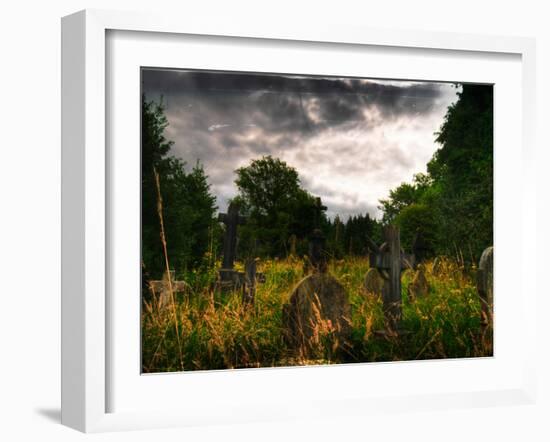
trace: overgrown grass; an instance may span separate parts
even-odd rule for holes
[[[198,271],[185,276],[191,287],[190,293],[176,296],[175,309],[178,328],[174,323],[173,308],[159,308],[153,300],[142,308],[142,372],[163,372],[185,370],[195,370],[277,366],[305,364],[362,362],[491,356],[492,352],[491,330],[480,326],[480,306],[472,273],[447,260],[438,273],[434,272],[433,262],[426,263],[425,268],[430,287],[430,295],[412,301],[407,298],[407,288],[412,278],[411,270],[403,273],[403,328],[409,332],[397,338],[381,337],[376,331],[384,328],[384,318],[381,298],[365,292],[363,284],[368,265],[368,259],[350,257],[330,263],[329,270],[346,289],[351,305],[353,331],[345,354],[339,353],[338,358],[324,357],[313,360],[300,360],[286,347],[282,330],[282,308],[289,298],[293,288],[303,276],[303,263],[300,259],[272,260],[262,262],[257,269],[265,274],[266,282],[258,285],[254,306],[243,305],[240,290],[223,295],[212,289],[216,272],[209,270]],[[333,346],[331,339],[321,339],[319,345]],[[321,354],[330,355],[334,353],[328,347],[324,353],[321,347]],[[177,331],[181,342],[181,361],[178,346]]]

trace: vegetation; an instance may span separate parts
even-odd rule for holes
[[[259,269],[266,275],[266,283],[258,285],[254,307],[243,305],[240,291],[222,295],[212,290],[211,285],[215,278],[215,266],[211,270],[208,279],[196,278],[197,271],[185,276],[192,286],[191,294],[181,296],[176,303],[176,314],[182,345],[183,369],[190,370],[280,366],[284,365],[383,361],[488,356],[492,354],[492,343],[480,334],[480,307],[473,276],[454,262],[446,260],[440,272],[434,272],[432,260],[426,263],[426,273],[430,286],[430,295],[415,301],[408,300],[407,290],[412,274],[406,271],[403,276],[403,327],[412,333],[397,339],[382,339],[374,333],[384,327],[381,298],[365,292],[362,284],[369,264],[365,258],[348,257],[342,260],[332,260],[329,270],[347,289],[352,309],[352,335],[344,357],[337,360],[331,357],[338,343],[333,340],[329,329],[319,331],[317,359],[296,360],[284,342],[282,330],[282,305],[287,302],[293,288],[303,276],[303,264],[302,259],[264,260]],[[145,306],[142,312],[142,359],[144,372],[180,371],[180,363],[171,308],[160,309],[153,300]]]
[[[160,279],[165,270],[165,262],[160,236],[160,229],[158,207],[158,190],[161,194],[166,239],[171,267],[180,273],[190,268],[197,268],[204,264],[204,260],[212,258],[212,249],[216,248],[220,230],[215,217],[216,213],[215,197],[211,194],[205,171],[198,162],[190,171],[186,171],[186,164],[169,154],[172,143],[164,138],[164,130],[168,124],[161,103],[146,102],[143,97],[142,102],[142,255],[144,274],[149,278]],[[157,189],[155,173],[159,175],[159,189]]]
[[[493,243],[493,88],[489,86],[469,85],[465,84],[458,94],[458,100],[449,108],[436,140],[441,146],[427,165],[428,173],[415,175],[412,183],[404,183],[391,191],[388,198],[380,201],[384,224],[392,222],[399,225],[405,246],[411,247],[415,231],[421,230],[432,256],[439,255],[456,256],[467,262],[474,263],[478,261],[483,250]]]

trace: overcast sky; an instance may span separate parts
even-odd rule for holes
[[[182,159],[191,167],[199,160],[203,164],[220,211],[226,211],[228,199],[236,195],[235,170],[264,155],[278,157],[297,170],[303,187],[316,196],[320,196],[327,207],[327,215],[332,218],[338,213],[344,220],[350,215],[368,212],[372,216],[379,217],[378,200],[388,196],[389,190],[406,181],[411,181],[413,174],[426,171],[426,164],[438,147],[433,133],[439,130],[448,106],[456,100],[457,87],[448,83],[372,80],[362,79],[168,70],[144,69],[142,73],[142,90],[148,100],[158,100],[162,95],[169,124],[165,136],[174,142],[172,154]]]

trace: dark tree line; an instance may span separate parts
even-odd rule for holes
[[[321,230],[325,238],[325,252],[332,257],[339,258],[345,255],[364,255],[367,251],[366,235],[376,240],[380,240],[381,224],[367,214],[350,217],[344,223],[337,215],[333,221],[327,217],[324,210],[317,207],[316,197],[302,187],[296,170],[281,160],[270,156],[264,156],[237,170],[236,184],[239,192],[234,201],[238,203],[241,209],[241,213],[247,216],[247,223],[240,228],[239,243],[241,254],[265,257],[285,257],[292,253],[301,256],[307,254],[309,238],[316,227]]]

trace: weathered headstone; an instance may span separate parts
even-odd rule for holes
[[[245,265],[245,283],[243,286],[243,303],[246,304],[253,305],[255,300],[256,289],[257,273],[257,259],[248,259]]]
[[[403,252],[401,248],[400,241],[399,228],[389,225],[384,227],[383,231],[385,242],[382,246],[378,247],[370,238],[367,238],[370,252],[369,255],[370,266],[378,269],[384,280],[382,294],[386,324],[386,330],[377,332],[380,334],[389,335],[398,335],[405,332],[401,328],[402,309],[401,280],[401,272],[408,268],[412,268],[414,264],[414,256]]]
[[[289,247],[290,251],[289,252],[290,256],[296,256],[296,248],[297,238],[295,234],[291,234],[289,238]]]
[[[171,289],[175,298],[177,293],[191,293],[191,288],[188,283],[182,280],[175,280],[175,273],[172,269],[170,273],[166,272],[164,274],[162,280],[150,280],[148,283],[149,289],[157,303],[157,307],[161,309],[169,306],[172,300],[172,295],[170,291]]]
[[[370,268],[367,272],[365,276],[364,287],[366,292],[371,295],[380,296],[382,295],[382,290],[384,283],[384,281],[378,270],[375,268]]]
[[[315,273],[307,276],[299,282],[291,294],[289,303],[283,306],[283,324],[284,336],[287,343],[301,358],[311,358],[317,347],[319,334],[330,333],[333,339],[338,341],[340,345],[344,345],[351,332],[351,309],[347,294],[344,288],[334,277],[327,273]]]
[[[484,325],[488,325],[492,320],[493,298],[493,253],[494,249],[492,246],[485,249],[481,256],[477,273],[477,288],[481,303],[482,309],[482,321]]]
[[[423,266],[419,266],[415,272],[412,280],[409,285],[407,289],[408,296],[410,300],[413,300],[427,296],[430,288]]]
[[[299,282],[292,292],[288,304],[283,305],[283,329],[285,340],[290,348],[294,350],[300,358],[312,358],[323,344],[319,340],[322,335],[329,335],[336,345],[329,348],[331,352],[338,351],[338,347],[345,345],[351,332],[351,308],[346,291],[336,278],[327,273],[328,265],[324,248],[324,237],[320,229],[321,213],[327,208],[321,204],[321,199],[316,198],[315,228],[310,238],[309,253],[306,261],[312,274],[308,275]]]

